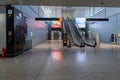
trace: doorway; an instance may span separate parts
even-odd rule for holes
[[[61,40],[61,31],[52,31],[51,34],[51,39],[54,40]]]

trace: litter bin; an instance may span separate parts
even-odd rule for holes
[[[72,42],[68,41],[68,47],[71,47],[71,43]]]
[[[117,41],[116,36],[118,35],[115,34],[111,34],[111,43],[116,43]]]
[[[82,40],[80,44],[80,47],[85,47],[85,42]]]

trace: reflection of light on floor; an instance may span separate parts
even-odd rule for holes
[[[86,59],[86,52],[78,52],[76,56],[77,60],[77,61],[84,62]]]
[[[104,49],[107,49],[114,48],[112,49],[116,48],[120,48],[120,45],[114,44],[102,43],[101,42],[100,47]]]
[[[53,50],[52,52],[52,56],[53,60],[57,61],[61,61],[62,59],[62,52],[59,50]]]
[[[62,40],[51,40],[50,48],[54,49],[58,49],[62,48]]]

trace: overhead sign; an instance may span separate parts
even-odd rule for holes
[[[107,18],[87,18],[86,21],[109,21],[109,19]]]
[[[57,20],[59,21],[61,19],[57,18],[42,18],[36,17],[35,20],[47,21],[49,21],[54,20],[52,21]]]

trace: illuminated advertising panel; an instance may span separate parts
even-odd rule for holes
[[[59,20],[52,21],[52,29],[56,29],[61,28],[62,24],[61,26],[62,20],[61,19]]]

